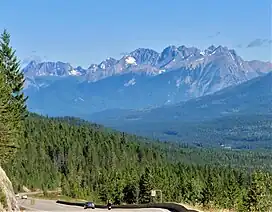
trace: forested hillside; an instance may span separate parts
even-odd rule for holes
[[[222,150],[207,150],[199,148],[191,148],[168,143],[161,143],[104,129],[103,127],[68,117],[64,118],[48,118],[32,115],[25,121],[26,131],[24,135],[25,142],[14,159],[6,168],[17,190],[23,185],[32,188],[41,188],[45,190],[61,187],[64,194],[73,197],[79,197],[100,202],[110,199],[117,205],[123,202],[132,203],[138,201],[142,203],[150,201],[149,193],[152,188],[162,189],[164,201],[186,202],[193,204],[215,205],[219,207],[236,208],[253,207],[260,205],[267,205],[266,199],[258,199],[261,194],[266,194],[267,198],[271,198],[270,163],[272,159],[271,153],[245,152]],[[256,206],[249,206],[251,198],[257,198]],[[262,172],[254,172],[257,168],[262,168]],[[257,190],[260,194],[256,194]]]
[[[209,147],[217,147],[237,149],[272,149],[272,115],[266,114],[268,115],[240,115],[223,117],[208,121],[201,121],[195,122],[175,120],[162,122],[160,121],[144,121],[140,123],[128,122],[125,124],[121,122],[112,123],[112,126],[116,129],[122,130],[139,135],[151,137],[170,141],[186,143],[196,146]]]

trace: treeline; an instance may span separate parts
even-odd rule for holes
[[[218,151],[213,160],[207,165],[196,161],[211,157],[208,150],[180,147],[174,145],[154,142],[112,131],[107,130],[98,125],[94,125],[71,118],[61,119],[40,117],[35,115],[29,117],[25,122],[24,142],[13,161],[6,168],[13,181],[16,190],[20,190],[23,184],[32,189],[39,188],[49,190],[61,187],[64,194],[74,198],[82,198],[100,202],[104,202],[110,199],[116,204],[127,203],[146,203],[152,201],[159,201],[160,197],[158,192],[158,198],[152,199],[150,193],[152,189],[161,190],[163,201],[180,202],[225,208],[234,208],[241,211],[251,210],[267,211],[271,204],[272,187],[271,183],[272,177],[268,166],[260,166],[264,158],[238,152],[232,152],[233,158],[224,159],[223,154],[230,155],[230,151]],[[248,169],[243,165],[242,161],[247,159],[252,169]],[[262,167],[262,171],[256,171],[257,167]],[[267,157],[267,165],[271,159]],[[255,160],[255,164],[250,161]]]
[[[150,193],[152,189],[162,190],[162,201],[186,202],[190,204],[200,204],[204,206],[209,206],[235,209],[241,211],[269,211],[271,207],[272,183],[271,166],[271,153],[229,151],[204,149],[200,148],[190,148],[184,145],[157,142],[103,128],[102,126],[88,123],[77,119],[67,117],[63,118],[47,118],[38,116],[34,114],[25,119],[27,112],[25,106],[26,99],[22,92],[24,80],[14,51],[10,46],[10,36],[5,30],[1,37],[0,58],[0,162],[7,172],[13,183],[15,190],[20,191],[23,185],[33,189],[51,190],[60,187],[64,195],[76,198],[82,198],[92,200],[96,202],[104,202],[110,199],[114,204],[131,203],[145,203],[159,201],[159,197],[152,199]]]

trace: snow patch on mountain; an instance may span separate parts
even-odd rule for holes
[[[72,69],[69,73],[69,75],[76,76],[80,76],[81,74],[81,73],[73,69],[73,71]]]
[[[182,83],[182,79],[177,79],[176,82],[176,87],[178,87],[179,88]]]
[[[192,82],[193,81],[191,76],[187,76],[184,81],[186,85],[187,84],[191,84]]]
[[[203,57],[198,59],[197,58],[196,62],[199,61],[201,61],[205,59]]]
[[[134,57],[128,56],[125,60],[127,64],[136,65],[137,65],[136,60]]]
[[[73,100],[76,102],[84,102],[86,100],[82,99],[84,98],[78,97],[77,98]]]
[[[166,72],[166,70],[164,69],[161,70],[160,69],[158,73],[161,74]]]
[[[132,78],[132,79],[125,83],[124,85],[125,87],[132,86],[136,84],[136,82],[135,78]]]
[[[103,62],[100,66],[101,69],[105,69],[106,67],[104,63]]]

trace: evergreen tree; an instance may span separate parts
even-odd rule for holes
[[[18,117],[23,118],[27,115],[26,104],[25,105],[27,98],[26,99],[23,92],[22,92],[24,84],[25,81],[24,76],[20,69],[20,63],[15,54],[17,52],[11,47],[10,42],[10,34],[6,31],[8,30],[3,30],[5,31],[1,34],[0,41],[0,62],[3,68],[2,72],[3,71],[7,78],[7,84],[11,87],[12,91],[11,95],[14,97],[13,100],[14,104],[16,104],[18,112]]]
[[[0,63],[1,85],[1,89],[3,93],[1,92],[0,102],[1,106],[0,116],[1,118],[0,122],[2,133],[6,132],[5,133],[0,140],[0,149],[2,145],[5,148],[9,147],[9,150],[2,151],[2,156],[5,152],[5,156],[0,157],[0,163],[6,161],[12,157],[19,143],[22,139],[23,127],[23,120],[27,113],[26,106],[25,104],[26,100],[22,91],[24,82],[24,76],[22,72],[20,72],[20,66],[14,51],[10,45],[10,35],[5,29],[0,38]],[[11,145],[7,145],[8,142]]]
[[[246,209],[253,212],[258,211],[268,211],[272,209],[271,200],[271,194],[269,190],[269,184],[272,182],[269,182],[269,176],[267,176],[263,173],[258,171],[253,173],[252,180],[247,196],[247,197],[244,204]]]
[[[130,183],[131,184],[129,184],[126,186],[125,187],[123,190],[124,195],[123,200],[125,202],[129,204],[133,204],[136,203],[137,199],[137,187],[135,185]]]
[[[14,113],[13,106],[15,105],[10,104],[11,98],[11,89],[6,83],[6,78],[4,74],[3,73],[3,69],[0,65],[0,164],[7,161],[14,154],[16,146],[15,141],[14,134],[16,134],[16,128],[14,128],[14,124],[13,121],[14,117]]]
[[[223,192],[221,191],[224,196],[224,200],[226,208],[234,208],[236,205],[239,199],[239,186],[235,178],[235,177],[232,172],[231,172],[227,174],[227,178],[223,180],[225,181],[224,185],[224,190]]]
[[[201,203],[202,203],[204,207],[208,206],[210,202],[212,202],[214,200],[214,196],[215,190],[214,180],[212,176],[212,171],[213,170],[209,169],[208,177],[207,178],[203,189],[201,193],[202,194]]]
[[[152,202],[151,201],[151,190],[153,189],[152,184],[152,176],[149,168],[146,168],[144,174],[141,176],[139,184],[139,202],[143,204]]]

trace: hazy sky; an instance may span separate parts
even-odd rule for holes
[[[108,57],[120,58],[122,52],[129,52],[140,47],[151,48],[160,52],[168,45],[182,45],[198,47],[202,49],[212,45],[223,45],[235,49],[245,59],[271,60],[271,0],[133,0],[24,0],[1,1],[0,24],[0,30],[7,28],[12,37],[12,43],[20,59],[33,55],[44,57],[48,60],[58,60],[76,65],[88,66],[92,63],[97,63]]]

